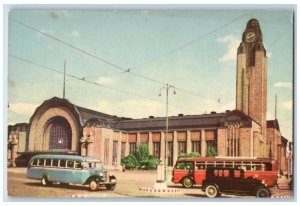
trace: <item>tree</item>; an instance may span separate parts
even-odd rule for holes
[[[149,155],[148,144],[142,143],[138,145],[135,152],[134,153],[129,155],[122,159],[122,164],[124,164],[125,168],[128,169],[132,169],[136,168],[141,169],[156,169],[160,161],[158,159],[151,155]]]
[[[207,153],[208,155],[208,157],[213,157],[217,156],[217,152],[215,147],[208,147]]]

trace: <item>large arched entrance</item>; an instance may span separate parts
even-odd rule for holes
[[[52,150],[62,149],[65,150],[71,150],[72,140],[72,132],[71,127],[67,120],[65,118],[61,117],[55,117],[51,119],[50,119],[48,124],[49,132],[49,149]]]

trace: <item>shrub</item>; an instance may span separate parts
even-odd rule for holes
[[[208,157],[213,157],[217,156],[217,152],[215,147],[208,147],[207,153],[208,155]]]
[[[156,169],[158,164],[160,163],[159,159],[156,158],[151,155],[149,155],[148,146],[148,145],[144,143],[137,145],[136,151],[132,154],[129,155],[122,159],[122,164],[124,164],[125,168],[128,169],[132,169],[136,168],[143,169]]]
[[[193,157],[200,157],[200,154],[196,152],[191,152],[193,153],[182,153],[178,155],[178,158],[182,158]]]
[[[138,163],[136,157],[133,155],[131,154],[125,157],[121,160],[121,163],[124,164],[125,168],[128,169],[133,169],[137,167]]]

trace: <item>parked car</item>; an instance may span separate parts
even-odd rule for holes
[[[264,181],[259,180],[251,178],[244,179],[244,169],[226,168],[213,167],[206,169],[206,178],[203,182],[202,189],[205,193],[207,197],[211,197],[211,198],[219,196],[223,193],[235,194],[244,195],[252,195],[258,197],[270,197],[271,193],[264,183]]]
[[[70,183],[75,184],[89,185],[90,190],[94,191],[98,190],[100,186],[104,186],[110,190],[114,190],[116,186],[117,181],[115,176],[108,174],[107,170],[103,166],[101,161],[90,157],[85,157],[74,155],[58,155],[46,154],[44,155],[37,155],[32,157],[28,165],[27,176],[28,178],[41,180],[41,184],[44,186],[48,186],[55,182],[65,185]]]

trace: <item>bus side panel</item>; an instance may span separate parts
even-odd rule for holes
[[[206,178],[206,170],[195,170],[194,172],[194,176],[195,184],[200,185],[202,185],[202,181]]]
[[[271,186],[275,186],[277,183],[277,176],[276,172],[270,171],[271,172],[262,171],[264,172],[256,171],[245,171],[245,178],[255,178],[260,180],[264,180],[267,185],[273,187]]]
[[[36,167],[32,167],[28,169],[27,173],[27,177],[33,179],[41,179],[43,175],[44,171],[44,168]]]
[[[181,170],[175,169],[173,173],[173,182],[176,183],[180,183],[180,181],[185,177],[190,175],[188,174],[192,173],[188,170]]]
[[[82,170],[64,169],[57,169],[56,171],[52,171],[50,175],[54,177],[52,178],[57,180],[56,181],[64,183],[65,183],[84,184],[87,179],[88,179],[89,175],[89,171],[87,170]]]

